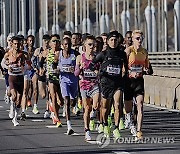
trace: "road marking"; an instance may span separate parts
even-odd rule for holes
[[[11,110],[6,110],[8,112]]]
[[[113,152],[116,154],[131,154],[128,152]]]
[[[57,128],[57,126],[55,125],[50,125],[45,127],[49,128]]]
[[[2,106],[0,106],[0,108],[5,108]]]
[[[74,136],[80,136],[80,134],[76,133],[74,133],[70,135]],[[66,135],[67,135],[67,133],[63,133]]]
[[[85,141],[87,142],[94,145],[94,144],[98,144],[98,142],[93,140],[89,141]]]
[[[34,119],[36,120],[32,120],[32,122],[44,122],[44,120],[40,119]]]

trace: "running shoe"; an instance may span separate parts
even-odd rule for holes
[[[135,126],[131,126],[130,129],[130,131],[133,136],[137,136],[137,132]]]
[[[90,131],[86,131],[85,134],[85,140],[88,141],[92,140]]]
[[[110,130],[109,126],[104,126],[104,136],[108,138],[110,137]]]
[[[73,107],[72,111],[77,117],[80,113],[80,111],[78,107],[76,105],[75,107]]]
[[[73,129],[68,129],[67,131],[67,135],[71,135],[75,133],[74,132]]]
[[[111,116],[108,116],[108,124],[109,128],[112,128],[113,126],[112,120]]]
[[[32,113],[33,112],[35,114],[39,114],[38,108],[34,106],[33,109]]]
[[[95,129],[95,120],[90,120],[90,125],[89,123],[90,131],[94,131]]]
[[[123,119],[120,119],[119,128],[119,130],[124,130],[125,128],[124,124]]]
[[[82,100],[80,99],[78,99],[78,107],[81,111],[82,107]]]
[[[53,114],[52,118],[53,124],[57,124],[58,120],[59,121]]]
[[[116,140],[120,138],[121,136],[121,135],[118,128],[117,127],[114,131],[113,129],[113,135],[115,139]]]
[[[7,92],[4,97],[4,100],[6,104],[9,104],[10,102],[10,98],[7,94]]]
[[[10,106],[9,117],[11,120],[14,116],[14,104],[12,104]]]
[[[14,118],[13,117],[12,122],[14,125],[14,126],[18,126],[19,124],[19,122]]]
[[[57,121],[56,126],[57,128],[62,127],[62,125],[61,121]]]
[[[44,114],[44,119],[46,119],[50,117],[50,115],[48,111],[46,110]]]
[[[20,120],[21,120],[25,121],[26,117],[26,115],[23,111],[20,116]]]
[[[136,135],[137,139],[142,139],[143,137],[143,133],[140,131],[136,133],[138,134]]]
[[[104,129],[103,124],[100,124],[98,128],[98,133],[103,133]]]

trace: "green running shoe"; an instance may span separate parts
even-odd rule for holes
[[[109,126],[104,126],[104,136],[107,138],[111,137],[110,136],[110,130]]]
[[[104,129],[103,124],[100,124],[98,128],[98,133],[103,133]]]
[[[119,128],[119,130],[124,130],[125,129],[125,125],[124,124],[123,119],[120,119]]]
[[[117,128],[113,131],[113,135],[116,141],[118,139],[122,136],[121,135],[118,128]]]
[[[89,123],[90,131],[94,131],[95,129],[95,120],[90,120],[90,125]]]

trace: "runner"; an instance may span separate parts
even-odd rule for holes
[[[63,48],[60,52],[59,59],[60,77],[60,84],[62,95],[62,96],[64,99],[66,115],[67,125],[67,135],[70,135],[74,133],[74,132],[71,126],[70,115],[70,103],[74,101],[75,98],[76,100],[78,89],[78,77],[75,76],[74,73],[76,61],[76,57],[74,52],[75,51],[71,49],[71,42],[70,38],[67,38],[67,37],[63,39],[62,44]]]
[[[143,33],[139,30],[135,30],[134,32],[133,30],[132,37],[133,45],[131,46],[126,49],[126,53],[128,58],[128,62],[129,74],[126,82],[125,91],[125,106],[127,114],[130,114],[132,111],[132,101],[134,96],[137,106],[138,113],[137,116],[137,135],[136,133],[137,139],[141,139],[143,135],[142,132],[143,111],[144,93],[144,83],[143,74],[149,74],[151,73],[150,68],[147,50],[146,49],[142,47],[143,37]],[[131,116],[131,120],[132,122],[132,118]],[[134,127],[132,123],[131,125]]]
[[[80,83],[80,88],[82,99],[84,110],[84,118],[85,136],[85,140],[91,140],[90,127],[89,129],[90,119],[90,113],[92,109],[92,100],[93,102],[93,109],[96,110],[98,109],[99,103],[99,95],[100,95],[98,79],[97,75],[98,71],[98,67],[97,66],[93,67],[96,68],[92,71],[90,70],[89,65],[94,57],[94,55],[95,39],[93,36],[87,36],[85,40],[84,41],[84,47],[83,45],[84,52],[83,54],[78,56],[76,62],[76,67],[75,76],[80,75],[80,80],[79,85]],[[92,123],[94,123],[94,121],[92,118]]]
[[[7,68],[8,68],[9,79],[9,83],[11,95],[11,101],[14,102],[14,115],[12,121],[14,125],[15,126],[19,125],[19,122],[17,120],[18,112],[21,105],[21,100],[22,98],[24,81],[23,72],[24,67],[25,59],[23,52],[20,49],[20,42],[19,38],[14,36],[13,38],[12,36],[12,49],[11,49],[5,54],[4,58],[5,62],[2,67]]]
[[[104,134],[106,137],[110,137],[110,129],[108,125],[108,116],[111,104],[110,103],[113,98],[113,100],[115,111],[114,117],[115,121],[115,125],[114,129],[113,134],[115,138],[116,139],[120,138],[119,126],[120,116],[121,102],[120,104],[122,97],[123,84],[124,82],[122,76],[122,72],[123,66],[125,69],[125,75],[127,71],[127,58],[125,53],[122,48],[120,48],[118,39],[119,35],[117,31],[113,31],[109,33],[107,40],[108,45],[107,50],[106,52],[102,52],[96,56],[96,57],[93,61],[92,66],[97,63],[101,62],[100,74],[101,78],[100,80],[102,97],[101,105],[102,115],[104,126]]]
[[[52,103],[53,113],[52,117],[53,123],[54,125],[55,123],[57,127],[62,127],[62,124],[59,117],[59,113],[60,105],[63,105],[63,101],[60,89],[59,80],[59,71],[57,66],[58,66],[59,55],[60,49],[60,36],[57,34],[55,34],[51,36],[50,42],[50,46],[51,48],[48,53],[47,60],[47,66],[48,82],[49,90]]]

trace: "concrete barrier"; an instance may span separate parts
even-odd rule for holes
[[[145,103],[161,107],[164,107],[168,109],[176,109],[180,110],[180,71],[175,70],[161,69],[154,69],[154,73],[153,76],[145,76],[145,94],[144,99]]]

